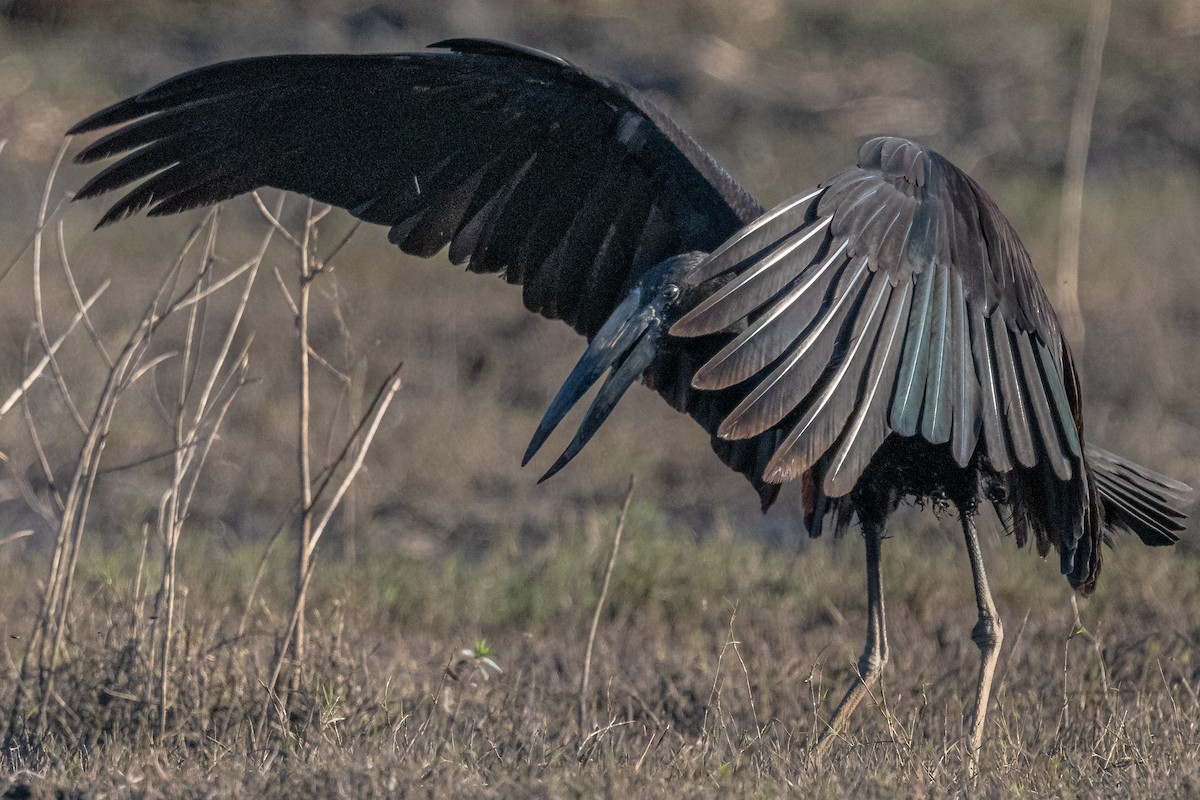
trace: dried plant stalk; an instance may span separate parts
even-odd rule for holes
[[[1059,288],[1056,304],[1065,331],[1079,359],[1084,343],[1085,330],[1079,299],[1079,258],[1084,181],[1094,112],[1111,9],[1111,0],[1093,0],[1084,43],[1081,74],[1070,122],[1061,207],[1057,281]]]

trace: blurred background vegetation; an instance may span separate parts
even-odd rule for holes
[[[851,162],[861,139],[883,131],[914,137],[950,156],[990,190],[1023,237],[1053,298],[1059,198],[1069,116],[1078,78],[1087,3],[1023,1],[988,5],[930,0],[911,3],[681,0],[667,3],[450,0],[436,3],[230,2],[8,0],[0,5],[0,117],[8,144],[0,164],[0,255],[10,260],[27,238],[49,164],[68,125],[103,105],[183,70],[225,58],[284,51],[396,51],[454,36],[500,37],[543,48],[646,89],[768,207]],[[751,493],[708,454],[705,437],[646,392],[632,392],[582,459],[547,487],[534,488],[535,472],[516,468],[528,434],[583,345],[557,325],[525,316],[510,286],[407,258],[387,246],[382,230],[362,230],[337,261],[336,301],[345,325],[331,312],[318,329],[320,352],[372,384],[399,359],[405,362],[399,415],[390,422],[346,526],[387,534],[372,540],[420,551],[476,546],[502,526],[542,537],[562,524],[565,509],[616,499],[628,471],[640,474],[648,497],[703,531],[718,514],[772,538],[795,538],[796,492],[786,491],[779,511],[759,520]],[[1194,484],[1200,479],[1197,401],[1200,273],[1197,269],[1200,154],[1200,7],[1189,0],[1160,0],[1114,7],[1096,108],[1083,215],[1082,299],[1089,336],[1082,360],[1090,435],[1096,441]],[[273,527],[290,499],[278,489],[290,466],[290,323],[275,286],[259,287],[251,374],[262,381],[238,403],[206,511],[231,537],[254,537]],[[199,217],[132,221],[92,234],[104,200],[67,210],[66,239],[84,277],[113,277],[132,314],[155,283],[144,278],[168,259]],[[14,311],[0,319],[0,373],[17,380],[27,321]],[[236,229],[254,236],[263,223],[246,200],[230,204],[223,247],[235,258]],[[18,310],[27,296],[19,270],[9,277],[5,298]],[[94,169],[64,169],[55,192],[70,192]],[[109,491],[136,494],[145,474],[111,479]],[[334,238],[351,226],[345,216],[326,224]]]
[[[731,603],[746,602],[742,624],[760,638],[746,658],[762,685],[779,685],[778,709],[804,702],[796,683],[832,641],[839,670],[852,661],[861,643],[861,548],[821,542],[799,561],[790,552],[807,547],[794,488],[764,517],[751,490],[712,456],[703,433],[646,391],[632,390],[584,453],[549,484],[535,485],[559,437],[528,470],[518,468],[527,438],[584,344],[562,326],[526,314],[513,287],[433,261],[420,263],[388,245],[382,228],[357,231],[318,287],[312,343],[333,370],[314,373],[322,410],[321,455],[335,449],[364,397],[344,391],[338,373],[372,388],[401,360],[403,387],[346,507],[320,549],[327,566],[313,603],[334,622],[343,606],[409,644],[389,650],[407,670],[443,663],[446,648],[481,631],[509,646],[545,647],[561,673],[560,653],[542,637],[591,617],[594,576],[607,557],[602,536],[632,472],[638,479],[631,543],[614,582],[612,624],[633,638],[610,640],[609,663],[672,662],[704,692],[723,639]],[[329,0],[0,0],[0,269],[15,263],[0,292],[0,394],[7,395],[25,375],[32,313],[28,247],[47,174],[68,126],[100,107],[184,70],[222,59],[277,52],[401,51],[459,35],[501,38],[541,48],[647,91],[767,207],[850,164],[862,139],[881,132],[911,136],[939,150],[973,175],[997,200],[1027,245],[1053,300],[1063,162],[1089,6],[1086,2],[786,0],[441,0],[437,2],[333,2]],[[1200,481],[1200,5],[1194,0],[1115,3],[1099,83],[1083,207],[1080,294],[1087,330],[1078,350],[1091,440],[1195,486]],[[292,316],[273,279],[257,284],[244,337],[253,334],[248,385],[233,406],[192,507],[180,561],[197,619],[243,602],[264,542],[295,514],[295,358]],[[132,220],[92,233],[105,199],[67,207],[61,237],[84,296],[108,277],[115,283],[92,320],[105,343],[123,340],[201,214]],[[894,523],[888,576],[903,622],[893,637],[900,664],[930,675],[930,655],[899,655],[933,635],[941,655],[970,628],[972,613],[947,623],[946,612],[969,608],[969,582],[954,528],[915,513]],[[1130,553],[1137,543],[1120,541],[1098,595],[1083,608],[1088,625],[1147,622],[1178,654],[1196,646],[1197,546],[1189,536],[1180,553]],[[34,531],[3,547],[5,630],[25,634],[53,530],[34,508],[48,496],[23,420],[15,412],[0,421],[0,531]],[[100,475],[82,570],[89,598],[126,598],[142,535],[169,477],[169,458]],[[1058,608],[1030,640],[1070,624],[1069,594],[1056,569],[990,534],[984,550],[997,570],[1002,613]],[[103,462],[111,468],[139,461],[169,439],[169,424],[151,410],[166,381],[154,376],[117,415]],[[59,396],[42,382],[30,394],[52,470],[69,468],[79,439]],[[217,255],[233,265],[249,257],[266,227],[251,201],[225,204]],[[82,393],[95,390],[105,371],[89,341],[77,335],[62,348],[62,363]],[[264,591],[266,607],[288,595],[287,557],[278,553]],[[46,311],[59,331],[74,310],[68,290],[47,287]],[[67,165],[50,193],[51,207],[96,170]],[[336,213],[321,223],[321,241],[335,242],[352,228],[350,217]],[[289,275],[291,253],[275,244],[267,262]],[[302,224],[304,203],[291,198],[283,221]],[[974,653],[953,645],[963,680]],[[1173,585],[1179,616],[1156,588]],[[1181,679],[1196,681],[1196,665],[1187,662]],[[166,336],[156,346],[167,353],[179,343]],[[1121,652],[1145,653],[1141,638]],[[230,312],[214,300],[214,321]],[[983,528],[1001,533],[988,511]]]

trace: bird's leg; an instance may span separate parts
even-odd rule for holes
[[[883,526],[882,522],[863,523],[863,532],[866,548],[868,603],[867,634],[865,646],[858,663],[858,675],[820,735],[816,744],[818,750],[824,747],[833,735],[842,731],[853,711],[870,693],[888,659],[888,649],[880,567]]]
[[[984,726],[991,687],[1003,639],[1003,629],[988,584],[982,561],[982,556],[976,530],[973,523],[967,514],[961,514],[961,520],[971,566],[978,610],[978,620],[972,631],[972,639],[979,648],[981,655],[976,697],[972,714],[969,746],[970,772],[975,772],[982,743]]]

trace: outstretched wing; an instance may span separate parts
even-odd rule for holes
[[[101,220],[101,226],[145,208],[154,216],[210,204],[265,186],[297,192],[345,208],[364,221],[390,226],[389,239],[409,253],[431,257],[449,243],[450,258],[476,272],[502,273],[509,282],[523,284],[525,305],[591,338],[646,268],[686,251],[709,251],[762,211],[758,204],[709,156],[660,111],[630,88],[589,74],[551,55],[499,42],[460,39],[438,43],[432,51],[390,55],[283,55],[231,61],[185,73],[89,117],[69,131],[74,134],[122,125],[82,150],[76,160],[86,162],[127,154],[87,182],[77,196],[89,197],[137,183]]]
[[[966,467],[981,445],[994,472],[1048,465],[1063,482],[1078,474],[1081,454],[1077,381],[1060,329],[1023,246],[993,202],[974,181],[944,158],[907,140],[886,137],[869,140],[860,151],[859,164],[760,217],[717,250],[699,268],[698,279],[726,275],[727,283],[672,327],[675,335],[707,335],[744,319],[745,329],[695,374],[694,386],[714,390],[746,382],[745,397],[720,426],[719,436],[739,440],[781,425],[787,432],[767,469],[767,480],[782,481],[800,476],[822,460],[823,492],[833,498],[849,492],[888,435],[921,436],[933,444],[948,443],[955,462]]]
[[[185,73],[91,116],[71,129],[71,135],[121,125],[84,149],[76,160],[89,162],[125,154],[80,189],[81,199],[137,183],[99,222],[105,225],[144,208],[156,216],[210,204],[265,186],[294,191],[344,208],[365,221],[391,226],[389,238],[408,253],[429,257],[449,243],[449,259],[479,273],[501,273],[509,282],[522,284],[527,308],[564,321],[591,340],[652,267],[682,253],[711,251],[763,210],[715,161],[648,100],[624,85],[585,72],[549,54],[499,42],[460,39],[439,43],[427,52],[387,55],[284,55],[232,61]],[[718,336],[685,344],[675,342],[656,357],[645,378],[672,404],[713,433],[729,409],[726,399],[690,389],[691,374],[714,351]],[[747,477],[768,506],[779,488],[762,480],[774,437],[728,442],[712,436],[713,447],[724,462]]]

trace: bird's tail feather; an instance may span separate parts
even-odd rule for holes
[[[1166,546],[1178,542],[1177,532],[1184,530],[1187,514],[1184,509],[1191,504],[1192,489],[1186,485],[1161,475],[1103,449],[1088,445],[1086,456],[1100,494],[1107,527],[1124,529],[1136,534],[1146,544],[1152,546]]]

